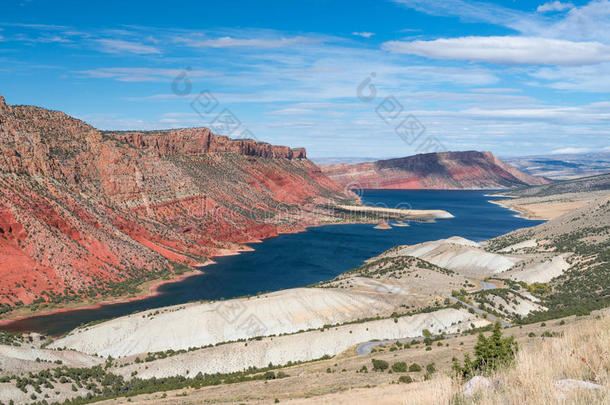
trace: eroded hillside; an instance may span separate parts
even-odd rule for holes
[[[0,275],[0,300],[3,312],[24,304],[65,302],[83,297],[115,296],[135,291],[135,286],[146,280],[172,276],[217,254],[241,249],[238,244],[297,230],[327,219],[323,210],[308,216],[311,209],[356,197],[329,179],[305,157],[305,150],[216,136],[204,128],[153,132],[102,132],[63,113],[30,106],[10,106],[0,97]]]
[[[421,154],[400,158],[353,164],[339,164],[322,166],[323,171],[331,178],[339,183],[353,188],[370,189],[501,189],[527,185],[549,184],[550,180],[540,177],[532,176],[519,170],[500,160],[490,152],[464,151],[462,152],[446,152]]]

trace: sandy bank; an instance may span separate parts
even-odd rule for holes
[[[422,210],[406,209],[390,208],[371,206],[361,206],[341,205],[337,205],[337,209],[344,211],[358,213],[366,215],[375,215],[379,218],[384,217],[398,219],[424,220],[433,219],[443,219],[452,218],[455,216],[444,210]]]
[[[502,206],[518,213],[517,217],[536,220],[548,220],[562,215],[582,207],[600,198],[607,197],[610,193],[606,190],[583,193],[568,193],[538,197],[523,197],[498,200],[490,200],[489,202]],[[510,197],[510,193],[507,193],[506,197]]]

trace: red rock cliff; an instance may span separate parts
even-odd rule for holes
[[[526,185],[536,185],[548,183],[550,180],[540,177],[529,175],[499,160],[490,152],[467,151],[463,152],[449,152],[422,154],[401,158],[356,164],[343,164],[322,166],[322,170],[332,179],[347,187],[367,189],[500,189]]]
[[[271,158],[301,159],[306,157],[305,148],[292,149],[286,146],[276,146],[248,139],[232,139],[228,137],[214,134],[207,128],[193,128],[176,130],[139,132],[135,131],[123,132],[107,132],[107,134],[139,148],[151,149],[162,155],[172,155],[176,154],[198,156],[208,153],[235,153],[244,155]]]
[[[30,106],[9,106],[0,98],[0,275],[0,304],[14,305],[38,300],[55,302],[74,296],[125,293],[130,282],[138,283],[148,279],[169,275],[181,265],[193,265],[228,249],[233,250],[241,243],[276,235],[280,232],[299,230],[318,221],[318,217],[306,215],[312,207],[348,197],[341,186],[331,180],[306,158],[304,150],[218,136],[204,128],[148,132],[102,132],[63,113]]]

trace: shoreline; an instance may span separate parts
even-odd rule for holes
[[[252,239],[239,245],[240,247],[236,249],[222,249],[216,254],[209,257],[205,263],[196,264],[195,269],[167,280],[150,280],[151,285],[143,291],[141,295],[125,298],[118,297],[114,300],[105,300],[73,307],[60,307],[48,310],[43,310],[25,315],[17,315],[12,318],[10,314],[4,318],[0,318],[0,328],[7,326],[13,323],[40,316],[46,316],[73,311],[98,309],[104,306],[133,302],[155,297],[160,294],[159,289],[163,285],[180,282],[190,277],[204,273],[199,269],[216,263],[213,258],[237,255],[244,253],[256,250],[247,244],[262,243],[267,239],[271,239],[283,234],[293,234],[305,232],[310,228],[332,225],[367,224],[375,224],[375,221],[369,222],[350,221],[346,222],[323,223],[303,226],[293,230],[278,230],[278,234],[262,239]]]
[[[6,326],[12,323],[40,316],[46,316],[73,311],[98,309],[103,306],[127,303],[155,297],[160,295],[160,287],[169,284],[180,282],[190,277],[203,274],[202,268],[216,263],[212,258],[236,255],[240,254],[241,252],[254,251],[251,247],[244,245],[242,248],[233,250],[225,249],[217,254],[208,258],[206,262],[196,264],[192,270],[168,279],[160,279],[150,280],[142,284],[141,287],[149,283],[151,284],[143,290],[141,295],[137,295],[132,297],[117,297],[116,299],[104,300],[97,302],[88,303],[83,306],[67,307],[59,307],[48,310],[43,310],[26,315],[18,315],[14,317],[9,316],[0,319],[0,327]],[[246,243],[261,243],[261,240],[254,240]]]
[[[488,200],[490,203],[498,205],[511,211],[515,213],[513,216],[517,218],[528,220],[547,220],[551,218],[545,218],[532,216],[528,216],[526,212],[525,211],[521,211],[519,210],[515,207],[508,205],[502,203],[503,200]],[[510,201],[510,198],[506,199]]]
[[[539,197],[523,197],[494,200],[490,200],[490,202],[508,209],[516,213],[516,217],[529,220],[549,220],[560,216],[582,207],[592,201],[590,198],[581,198],[577,195],[567,193],[562,194],[560,198],[553,198],[549,196]],[[607,196],[607,193],[602,194]]]
[[[187,278],[202,273],[198,270],[194,270],[189,272],[181,274],[174,278],[167,280],[158,280],[158,282],[154,282],[147,290],[145,294],[127,298],[118,298],[115,300],[106,300],[90,303],[83,306],[71,307],[59,307],[46,311],[42,310],[28,315],[19,315],[15,317],[8,317],[0,319],[0,327],[10,325],[11,323],[21,321],[30,318],[41,316],[46,316],[73,311],[97,309],[101,308],[102,306],[126,303],[132,302],[154,297],[160,294],[159,289],[161,286],[172,283],[182,281]],[[199,266],[203,267],[209,264],[207,263]]]

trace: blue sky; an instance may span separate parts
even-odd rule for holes
[[[434,139],[447,150],[490,150],[501,156],[610,150],[610,1],[505,1],[486,2],[457,0],[295,1],[94,1],[8,0],[0,5],[0,92],[9,104],[31,104],[61,110],[102,129],[157,129],[216,125],[230,113],[240,124],[221,127],[233,137],[247,136],[271,143],[307,147],[309,157],[397,157],[421,152],[422,139]],[[417,141],[406,142],[395,131],[402,120],[415,120],[419,126]],[[375,98],[363,97],[358,87],[366,90],[374,86]]]

